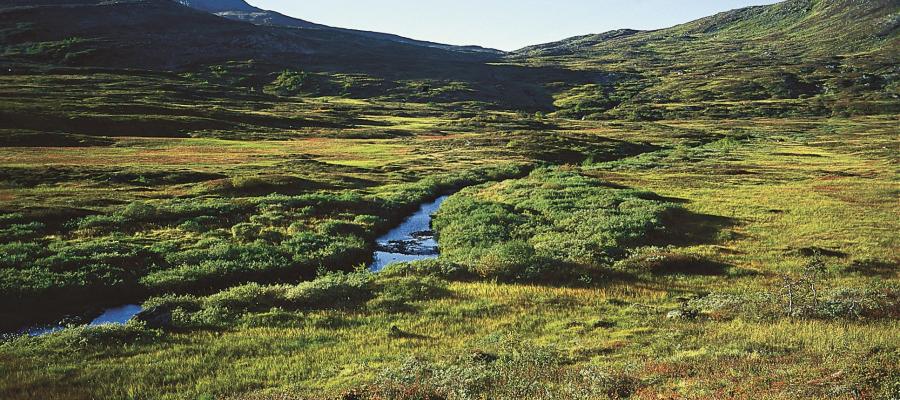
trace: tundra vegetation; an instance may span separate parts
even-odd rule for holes
[[[280,28],[267,19],[256,26],[198,13],[168,1],[14,1],[0,13],[0,150],[0,326],[4,332],[65,318],[72,326],[44,336],[5,335],[0,338],[0,399],[402,399],[793,398],[886,399],[900,398],[900,235],[896,2],[887,1],[797,0],[727,13],[655,32],[621,31],[572,39],[504,54],[483,49],[424,46],[394,37],[329,28]],[[366,271],[378,238],[425,202],[450,194],[432,222],[442,250],[437,259],[395,264],[376,274]],[[83,327],[95,310],[128,303],[140,303],[149,314],[122,325]],[[260,17],[248,6],[227,15],[237,19]],[[46,29],[64,18],[79,18],[83,25]],[[169,37],[168,53],[146,45]],[[267,46],[224,46],[233,40],[261,43]]]

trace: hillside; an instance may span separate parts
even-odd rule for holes
[[[645,32],[627,30],[578,37],[519,50],[510,58],[516,62],[531,65],[553,65],[578,70],[595,70],[618,74],[619,80],[574,88],[558,95],[556,105],[564,115],[578,117],[614,118],[629,117],[656,119],[695,115],[722,116],[818,115],[888,113],[897,112],[898,80],[897,60],[900,54],[900,3],[888,0],[867,1],[847,0],[791,0],[769,6],[750,7],[723,13],[667,29]]]
[[[214,63],[251,60],[283,66],[300,65],[323,69],[354,68],[372,70],[378,64],[413,72],[419,66],[413,61],[432,62],[473,62],[485,59],[448,51],[387,41],[335,30],[296,30],[234,22],[203,12],[195,11],[169,0],[140,0],[117,2],[90,0],[69,1],[37,1],[25,6],[5,6],[0,9],[4,20],[2,43],[7,47],[4,58],[62,65],[180,71]],[[78,24],[63,23],[70,19],[78,20]]]
[[[896,63],[900,46],[898,3],[892,1],[796,0],[727,12],[671,28],[648,32],[622,30],[530,47],[508,54],[477,48],[442,45],[384,34],[329,27],[255,8],[242,1],[216,2],[181,1],[198,12],[168,0],[138,0],[111,3],[93,0],[35,1],[3,5],[0,41],[5,48],[0,63],[10,71],[26,71],[51,67],[95,67],[199,74],[214,70],[217,80],[261,91],[283,71],[309,73],[296,93],[315,96],[342,95],[357,98],[448,103],[464,101],[483,107],[532,112],[541,111],[568,118],[653,120],[675,118],[709,117],[870,115],[897,112],[898,78]],[[63,23],[74,18],[79,24]]]
[[[543,85],[551,81],[589,82],[592,78],[585,73],[560,69],[493,64],[501,58],[493,53],[452,50],[406,43],[339,29],[303,29],[258,25],[225,19],[166,0],[142,0],[111,2],[95,0],[16,1],[0,5],[0,70],[7,78],[0,113],[6,128],[46,130],[95,135],[99,126],[125,134],[163,136],[197,134],[250,123],[262,129],[323,126],[322,116],[303,112],[304,118],[262,118],[219,107],[216,103],[243,108],[249,98],[273,108],[281,98],[336,96],[383,101],[455,103],[462,102],[476,109],[552,110],[552,95]],[[356,127],[352,116],[341,115],[323,124]],[[203,99],[202,103],[191,109],[171,105]],[[119,93],[108,85],[109,81],[133,88]],[[55,83],[79,78],[80,86]],[[35,91],[34,97],[23,97],[23,91]],[[121,107],[126,102],[138,108]]]

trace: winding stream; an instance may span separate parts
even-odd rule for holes
[[[373,262],[370,266],[371,272],[379,272],[389,265],[395,263],[437,258],[439,253],[438,245],[434,233],[431,229],[432,216],[449,196],[442,196],[431,202],[425,203],[417,211],[398,226],[377,239],[377,244]],[[97,326],[109,324],[125,324],[143,310],[140,305],[129,304],[105,309],[102,314],[92,320],[87,326]],[[35,336],[39,336],[59,331],[67,327],[63,322],[53,325],[47,325],[22,329],[17,333]]]

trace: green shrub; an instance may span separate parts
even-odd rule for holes
[[[166,262],[173,267],[155,271],[141,278],[141,283],[156,292],[178,292],[212,284],[237,280],[242,277],[266,275],[290,270],[295,267],[290,255],[279,247],[260,241],[242,244],[228,242],[221,240],[214,240],[203,243],[203,247],[167,254]]]
[[[267,310],[284,302],[287,286],[265,286],[255,283],[234,287],[204,298],[203,301],[204,308],[217,307],[234,310],[238,310],[242,312]]]
[[[647,273],[662,275],[678,274],[683,275],[719,275],[726,272],[726,265],[695,254],[676,253],[670,250],[650,247],[641,249],[625,259],[619,261],[615,264],[615,268],[623,272],[640,274]]]
[[[332,236],[347,235],[365,235],[365,230],[358,224],[339,220],[327,219],[329,220],[320,221],[316,226],[317,231],[323,234]]]
[[[38,222],[30,222],[32,223],[20,224],[12,224],[5,228],[0,229],[0,243],[18,241],[23,241],[37,238],[41,236],[46,227],[45,224]]]
[[[300,232],[285,239],[281,244],[281,248],[292,255],[294,262],[303,265],[327,265],[335,267],[342,266],[352,266],[360,264],[370,257],[370,245],[360,237],[352,235],[342,236],[331,236],[310,232]]]
[[[159,339],[161,333],[146,328],[142,324],[134,322],[123,324],[112,324],[96,326],[88,326],[72,327],[42,337],[26,339],[40,341],[41,345],[51,349],[96,349],[102,351],[113,346],[132,345],[138,343],[148,343]]]
[[[285,299],[291,307],[304,308],[315,308],[348,307],[365,302],[373,297],[372,276],[368,273],[363,272],[351,274],[332,273],[308,282],[303,282],[286,290]]]
[[[299,94],[301,92],[315,89],[311,76],[307,72],[286,70],[279,74],[276,78],[270,85],[271,90],[280,95],[285,96],[290,96]]]
[[[232,235],[234,239],[240,242],[251,242],[259,239],[261,233],[264,227],[263,225],[255,223],[241,223],[234,225],[231,229]]]
[[[377,280],[379,298],[389,299],[399,301],[406,303],[428,300],[443,297],[449,295],[448,285],[446,281],[433,277],[429,277],[407,276],[408,277],[399,277],[381,278]]]
[[[516,240],[495,245],[486,251],[474,266],[474,271],[483,278],[495,278],[510,281],[535,279],[543,268],[537,265],[542,262],[536,258],[534,248],[524,241]]]

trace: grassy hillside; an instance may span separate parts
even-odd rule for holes
[[[332,95],[420,102],[477,102],[483,107],[528,111],[556,112],[565,118],[650,120],[699,117],[840,116],[896,113],[898,91],[895,61],[898,56],[898,7],[893,1],[792,0],[768,6],[736,10],[667,29],[649,32],[623,30],[526,48],[510,55],[415,41],[393,36],[320,26],[308,27],[303,20],[245,18],[233,13],[225,17],[253,21],[255,25],[226,20],[164,0],[149,0],[107,3],[88,0],[16,2],[4,6],[0,42],[4,47],[2,63],[7,74],[26,74],[52,66],[129,69],[216,75],[230,87],[261,91],[283,71],[304,73],[285,94]],[[224,7],[248,14],[240,5]],[[78,25],[62,23],[70,18],[80,20]]]
[[[900,55],[900,8],[895,1],[814,0],[790,0],[769,6],[753,7],[727,12],[671,28],[651,32],[619,31],[582,37],[521,49],[513,59],[523,64],[563,66],[570,69],[608,72],[617,79],[570,88],[558,94],[555,104],[563,115],[573,117],[654,119],[688,117],[699,114],[708,116],[845,115],[896,113],[898,90],[896,61]]]

